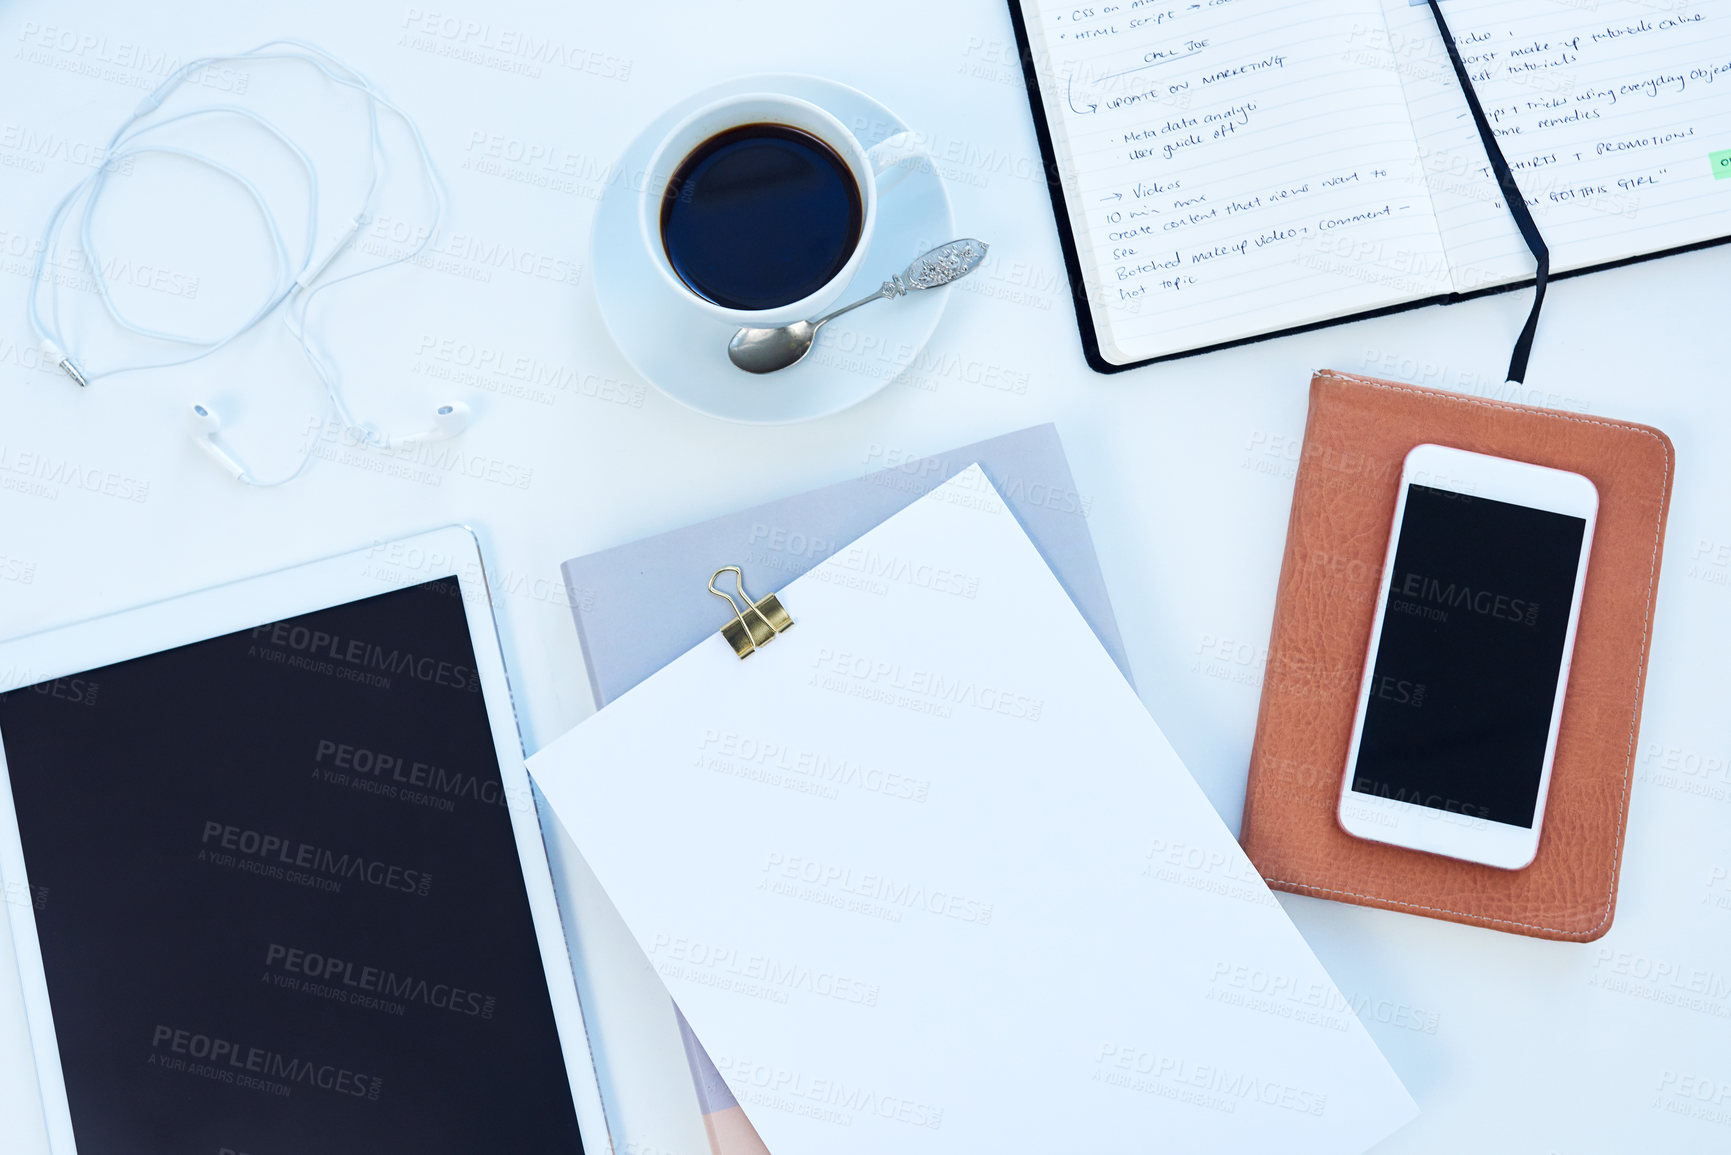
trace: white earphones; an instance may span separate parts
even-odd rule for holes
[[[357,435],[357,440],[389,450],[401,451],[425,443],[451,439],[461,434],[468,427],[471,416],[469,407],[461,402],[447,402],[435,408],[431,425],[419,433],[396,437],[384,436],[369,426],[349,426]],[[190,408],[190,431],[194,441],[203,451],[240,482],[256,485],[260,484],[231,452],[216,439],[222,428],[221,418],[211,409],[202,403],[194,403]]]
[[[194,440],[204,452],[238,480],[245,482],[250,479],[245,467],[224,448],[216,439],[221,427],[220,418],[203,404],[195,403],[191,407],[190,429]]]
[[[430,426],[418,433],[398,438],[376,437],[375,442],[385,448],[396,449],[408,448],[418,444],[455,438],[468,428],[471,417],[469,406],[461,402],[447,402],[435,407]]]
[[[273,40],[240,55],[201,58],[185,64],[148,95],[110,138],[103,165],[67,193],[53,211],[37,259],[28,312],[46,358],[79,385],[124,372],[189,364],[227,346],[277,311],[325,389],[331,407],[356,442],[392,451],[460,435],[470,422],[469,407],[461,402],[440,402],[427,430],[393,437],[355,420],[342,396],[337,375],[308,332],[308,312],[316,295],[342,282],[415,258],[432,242],[444,210],[444,191],[418,125],[364,76],[319,47],[295,40]],[[233,181],[250,195],[268,229],[276,259],[277,281],[259,307],[237,328],[216,339],[158,330],[132,321],[113,301],[92,235],[91,222],[110,173],[139,153],[168,154],[198,163]],[[159,117],[142,126],[193,73],[221,62],[287,60],[309,64],[329,81],[365,97],[371,173],[359,208],[321,255],[314,252],[320,230],[317,167],[292,137],[259,113],[239,105],[214,105]],[[209,116],[239,117],[261,129],[296,160],[306,180],[308,203],[305,247],[292,258],[267,198],[243,174],[216,159],[170,142],[159,143],[149,135],[174,124]],[[60,278],[43,275],[49,255],[79,202],[78,257],[97,288],[107,316],[118,328],[142,338],[188,348],[191,355],[89,371],[68,351],[73,345],[60,331]],[[413,249],[373,265],[316,283],[374,216],[386,167],[385,149],[379,131],[381,110],[398,120],[414,141],[418,165],[434,205],[433,219]],[[261,480],[216,439],[222,424],[209,405],[192,405],[192,436],[201,449],[235,478],[256,487],[281,484],[301,474],[317,451],[315,438],[291,473],[273,480]],[[45,286],[50,303],[45,317],[39,301]]]

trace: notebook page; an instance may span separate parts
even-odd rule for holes
[[[1102,354],[1122,364],[1448,292],[1452,284],[1430,200],[1416,162],[1416,144],[1378,0],[1213,0],[1080,5],[1056,0],[1021,0]]]
[[[1447,0],[1442,6],[1483,106],[1551,252],[1553,272],[1585,267],[1731,234],[1731,162],[1715,166],[1711,157],[1731,148],[1731,7],[1722,0]],[[1504,207],[1428,6],[1408,0],[1385,0],[1390,40],[1417,128],[1421,156],[1459,292],[1529,278],[1534,264]]]

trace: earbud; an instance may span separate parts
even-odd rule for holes
[[[471,420],[471,412],[467,404],[460,402],[450,402],[439,405],[435,410],[432,428],[418,439],[426,441],[454,438],[466,430]]]
[[[384,436],[370,427],[366,427],[367,439],[373,443],[388,449],[399,449],[429,442],[445,440],[457,437],[467,429],[471,419],[471,410],[464,402],[448,402],[439,404],[433,414],[432,421],[428,428],[418,433],[395,437]]]
[[[215,438],[221,427],[221,420],[211,409],[196,402],[191,407],[190,430],[194,441],[215,461],[238,480],[248,481],[247,470]]]

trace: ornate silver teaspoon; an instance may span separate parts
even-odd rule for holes
[[[749,372],[763,374],[783,369],[799,362],[812,349],[818,329],[831,320],[876,300],[902,296],[909,292],[933,288],[953,282],[976,269],[984,259],[989,245],[974,238],[965,238],[946,243],[913,260],[901,274],[893,276],[871,295],[817,318],[778,327],[740,328],[729,342],[728,355],[734,365]]]

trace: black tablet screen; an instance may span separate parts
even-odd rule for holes
[[[532,804],[503,790],[457,579],[446,578],[0,695],[0,724],[79,1155],[341,1155],[580,1152],[578,1127],[507,808]]]

